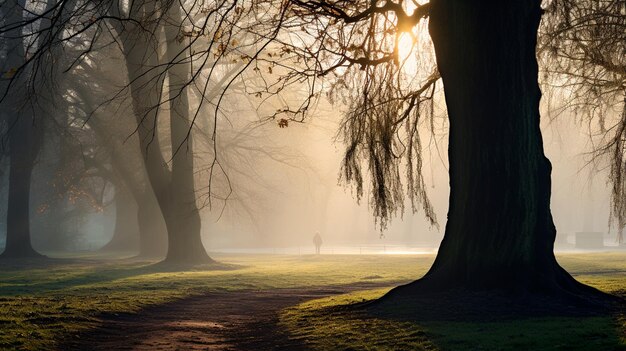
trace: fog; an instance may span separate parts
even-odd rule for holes
[[[0,0],[0,349],[39,350],[449,350],[586,349],[615,350],[625,347],[626,308],[626,99],[626,1],[557,0],[525,1],[333,0],[169,1]]]
[[[434,96],[433,116],[421,125],[423,178],[438,221],[430,224],[419,206],[414,210],[407,198],[403,211],[397,211],[389,223],[382,227],[374,216],[366,172],[363,197],[358,202],[353,184],[340,183],[339,175],[346,144],[338,136],[341,120],[350,109],[349,92],[331,104],[325,90],[311,91],[295,83],[284,92],[263,96],[263,90],[281,81],[270,75],[287,76],[290,71],[267,59],[226,89],[224,83],[243,66],[257,42],[240,47],[231,61],[205,63],[190,70],[198,75],[177,83],[179,65],[152,73],[162,85],[159,89],[137,79],[143,75],[130,71],[134,66],[149,67],[147,63],[138,64],[130,53],[105,46],[90,53],[58,81],[60,102],[46,107],[54,126],[46,126],[41,148],[32,171],[30,202],[31,242],[38,252],[95,252],[104,247],[131,252],[138,250],[140,231],[148,232],[161,251],[167,240],[164,222],[157,203],[190,206],[193,199],[163,200],[174,195],[193,193],[200,215],[203,246],[210,252],[244,252],[309,253],[313,251],[312,238],[317,231],[322,235],[324,253],[403,252],[430,252],[437,249],[445,229],[449,190],[447,167],[447,120],[441,87]],[[558,232],[556,250],[569,250],[583,247],[575,244],[576,232],[587,232],[602,237],[606,247],[618,245],[616,229],[610,230],[610,192],[607,186],[606,160],[592,158],[597,130],[591,130],[577,111],[562,108],[569,103],[563,88],[542,101],[544,149],[552,163],[552,212]],[[433,64],[433,54],[424,24],[415,29],[421,39],[402,55],[412,80],[427,77]],[[172,40],[193,17],[176,25],[164,26],[162,38],[155,39],[155,47],[145,46],[143,54],[160,57],[169,46],[192,51],[194,42],[183,45],[183,37]],[[306,118],[281,119],[278,112],[290,110],[296,100],[314,102],[306,111]],[[3,158],[0,201],[8,202],[8,157]],[[187,162],[177,183],[172,179],[177,158]],[[0,224],[0,247],[4,246],[7,226]],[[98,43],[113,40],[114,33],[98,35]],[[120,42],[135,46],[136,38],[120,36]],[[244,43],[251,34],[234,33]],[[188,221],[180,213],[176,216],[180,226]],[[80,44],[70,43],[69,48],[82,51]],[[71,52],[58,58],[72,62]],[[364,169],[367,165],[366,156],[360,156]],[[192,187],[192,191],[176,188],[181,185]],[[154,181],[164,181],[165,185],[154,185]],[[173,125],[183,119],[182,127]],[[138,221],[136,211],[144,216]],[[207,60],[215,59],[208,53]]]
[[[203,237],[209,250],[233,250],[247,248],[263,248],[293,254],[296,249],[312,251],[312,236],[317,230],[323,235],[324,245],[334,252],[428,252],[437,248],[443,236],[448,203],[449,190],[445,151],[447,147],[443,113],[439,116],[442,124],[433,137],[433,143],[427,151],[424,168],[429,195],[434,205],[439,223],[439,228],[430,225],[420,210],[413,214],[408,203],[404,215],[396,217],[384,231],[377,226],[367,203],[368,195],[358,204],[350,187],[343,186],[337,182],[344,145],[333,140],[338,117],[325,110],[322,115],[311,119],[304,125],[298,125],[278,132],[296,134],[295,142],[285,142],[285,146],[300,153],[308,166],[308,171],[302,172],[286,169],[272,173],[273,185],[281,191],[262,194],[262,201],[272,203],[270,207],[253,220],[256,227],[243,231],[237,226],[246,227],[240,218],[226,218],[220,222],[208,224],[219,233],[234,233],[230,235],[211,235],[209,228]],[[606,172],[590,163],[591,140],[587,132],[570,116],[560,116],[556,121],[545,121],[543,130],[546,152],[553,165],[552,198],[552,210],[558,233],[556,250],[575,250],[575,232],[594,232],[603,233],[606,249],[617,245],[617,233],[609,228],[609,190],[606,185]]]
[[[358,203],[353,187],[338,182],[344,146],[336,137],[342,107],[322,102],[304,123],[291,123],[287,128],[279,128],[275,122],[258,122],[259,113],[251,104],[239,105],[231,102],[230,113],[238,116],[238,123],[230,122],[222,131],[224,138],[234,140],[246,133],[247,144],[253,151],[243,147],[225,170],[232,192],[226,201],[213,200],[209,205],[206,193],[198,192],[202,218],[202,242],[209,252],[248,252],[302,254],[314,252],[312,237],[318,231],[323,239],[322,253],[415,253],[435,251],[442,239],[445,225],[449,191],[446,160],[446,128],[445,111],[440,102],[433,130],[423,128],[429,141],[425,151],[423,170],[429,196],[436,211],[438,226],[431,226],[419,208],[414,214],[409,203],[384,229],[377,224],[369,204],[369,188]],[[552,211],[558,232],[556,250],[575,250],[575,232],[593,232],[603,236],[606,250],[618,244],[616,233],[609,228],[609,190],[606,185],[607,175],[601,162],[590,157],[592,139],[588,131],[570,115],[552,116],[548,106],[544,106],[543,134],[546,152],[553,165],[552,180]],[[35,169],[32,217],[34,249],[44,252],[84,252],[97,251],[111,240],[116,224],[116,206],[120,206],[120,200],[115,198],[115,186],[104,187],[100,206],[79,195],[59,195],[49,186],[55,182],[53,173],[59,158],[49,147],[41,155]],[[2,201],[7,201],[7,171],[3,175]],[[4,245],[5,227],[3,222],[0,245]],[[196,187],[201,188],[206,179],[196,179]],[[63,198],[52,207],[48,205],[57,196]],[[131,149],[130,142],[126,141],[119,147]],[[137,230],[137,224],[128,223],[129,230]],[[221,152],[227,154],[231,151],[227,148]]]

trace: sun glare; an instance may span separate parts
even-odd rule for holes
[[[403,32],[399,35],[398,42],[398,56],[400,64],[404,73],[411,75],[417,73],[417,61],[416,56],[414,52],[415,46],[415,37],[412,33],[408,32]]]

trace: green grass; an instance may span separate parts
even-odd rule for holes
[[[213,270],[175,272],[160,272],[148,262],[115,261],[107,260],[91,261],[87,260],[41,268],[21,269],[0,266],[0,349],[42,350],[49,349],[64,338],[86,329],[97,327],[103,314],[110,313],[135,312],[148,305],[158,304],[184,297],[207,292],[249,289],[264,289],[340,285],[362,281],[381,282],[391,282],[411,279],[425,271],[433,259],[429,256],[414,257],[404,256],[346,256],[336,255],[306,256],[239,255],[215,255],[216,259],[227,265],[229,269],[218,268]]]
[[[414,279],[424,274],[432,262],[433,256],[351,255],[292,256],[256,255],[215,255],[215,259],[225,264],[213,270],[177,272],[163,272],[146,262],[103,260],[79,260],[40,268],[20,269],[0,266],[0,349],[40,350],[52,348],[64,339],[84,330],[97,327],[103,314],[135,312],[149,305],[160,304],[176,299],[207,292],[339,285],[365,281],[390,283]],[[296,337],[305,339],[307,343],[318,349],[388,350],[392,344],[399,349],[463,349],[458,345],[495,345],[512,328],[495,325],[458,324],[453,325],[421,324],[389,320],[339,311],[330,307],[375,298],[386,290],[376,290],[309,302],[287,310],[282,314],[282,323]],[[626,254],[599,254],[595,255],[568,255],[561,258],[565,266],[583,281],[609,291],[626,290]],[[602,319],[585,321],[587,336],[600,340],[609,340],[614,346],[614,330],[607,327],[613,320]],[[578,327],[578,322],[549,320],[546,324],[537,324],[532,321],[522,321],[519,330],[531,330],[531,323],[539,333],[552,324],[557,330],[568,323]],[[521,332],[515,330],[510,339],[514,344]],[[486,336],[495,331],[493,342]]]
[[[496,322],[424,321],[398,319],[356,309],[341,308],[344,306],[377,299],[390,289],[376,289],[309,301],[285,310],[281,315],[281,323],[293,337],[301,339],[314,350],[582,350],[626,350],[626,319],[623,315],[582,317],[522,318],[514,320],[501,320]],[[559,256],[560,263],[580,280],[605,291],[623,295],[626,290],[626,253],[604,253],[600,254],[569,254]]]

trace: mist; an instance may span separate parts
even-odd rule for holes
[[[409,202],[384,229],[376,222],[366,195],[358,202],[353,187],[339,181],[340,167],[344,148],[336,133],[341,116],[327,102],[319,105],[312,116],[303,123],[292,124],[286,128],[280,128],[274,123],[260,122],[258,113],[252,106],[242,109],[232,106],[223,107],[237,116],[239,126],[229,125],[223,139],[248,137],[246,148],[236,153],[246,161],[230,174],[226,169],[224,177],[230,177],[232,192],[227,200],[201,204],[203,243],[209,252],[243,252],[297,254],[311,254],[314,249],[312,238],[317,231],[323,236],[325,253],[434,253],[442,239],[448,203],[449,189],[447,170],[445,109],[437,112],[437,129],[423,131],[430,139],[424,165],[428,194],[434,205],[440,226],[431,225],[420,210],[413,212]],[[552,209],[558,233],[555,250],[576,250],[575,237],[577,232],[592,232],[602,236],[606,251],[619,244],[616,230],[610,228],[609,190],[606,184],[607,174],[590,156],[592,137],[571,115],[543,122],[545,152],[553,164]],[[41,184],[41,189],[32,195],[35,206],[31,216],[33,245],[37,251],[54,254],[66,252],[96,253],[112,239],[116,224],[116,207],[133,206],[121,203],[125,198],[116,198],[116,186],[103,186],[100,202],[96,204],[88,197],[55,193],[55,168],[59,159],[70,158],[77,155],[55,155],[53,149],[46,155],[45,150],[35,168],[34,184]],[[128,128],[120,134],[120,148],[126,152],[132,148],[133,131]],[[132,217],[124,219],[130,223],[116,225],[137,231],[139,227]],[[3,175],[2,201],[7,201],[7,171]],[[261,129],[262,137],[247,134],[246,129]],[[279,156],[273,157],[259,154],[258,150],[269,150]],[[51,221],[59,221],[60,228],[50,228]],[[3,244],[7,226],[3,221],[2,226]],[[115,77],[115,72],[101,72],[107,77]],[[122,248],[122,252],[132,255],[132,249]],[[236,177],[245,171],[253,176]],[[550,106],[545,102],[543,108],[548,113]],[[118,119],[132,118],[122,114]],[[66,238],[59,242],[58,234]]]
[[[0,5],[0,350],[523,350],[534,349],[615,350],[626,347],[626,245],[623,233],[626,223],[626,3],[612,0],[512,0],[490,1],[444,0],[247,0],[193,1],[183,0],[1,0]]]

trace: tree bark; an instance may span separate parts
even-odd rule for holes
[[[33,249],[31,242],[30,213],[30,194],[31,180],[34,163],[41,144],[41,131],[30,123],[33,121],[25,116],[18,116],[9,133],[9,150],[10,162],[7,219],[7,230],[6,245],[2,257],[7,258],[34,258],[42,256]]]
[[[578,283],[557,263],[553,251],[556,231],[550,210],[551,180],[551,164],[544,154],[540,123],[539,105],[541,94],[538,83],[538,68],[535,52],[537,31],[541,16],[540,0],[467,1],[451,0],[432,0],[429,27],[435,47],[438,66],[443,80],[450,124],[449,155],[450,193],[448,219],[444,237],[434,264],[424,278],[390,294],[421,290],[439,291],[456,289],[508,291],[517,294],[577,295],[595,290]]]

